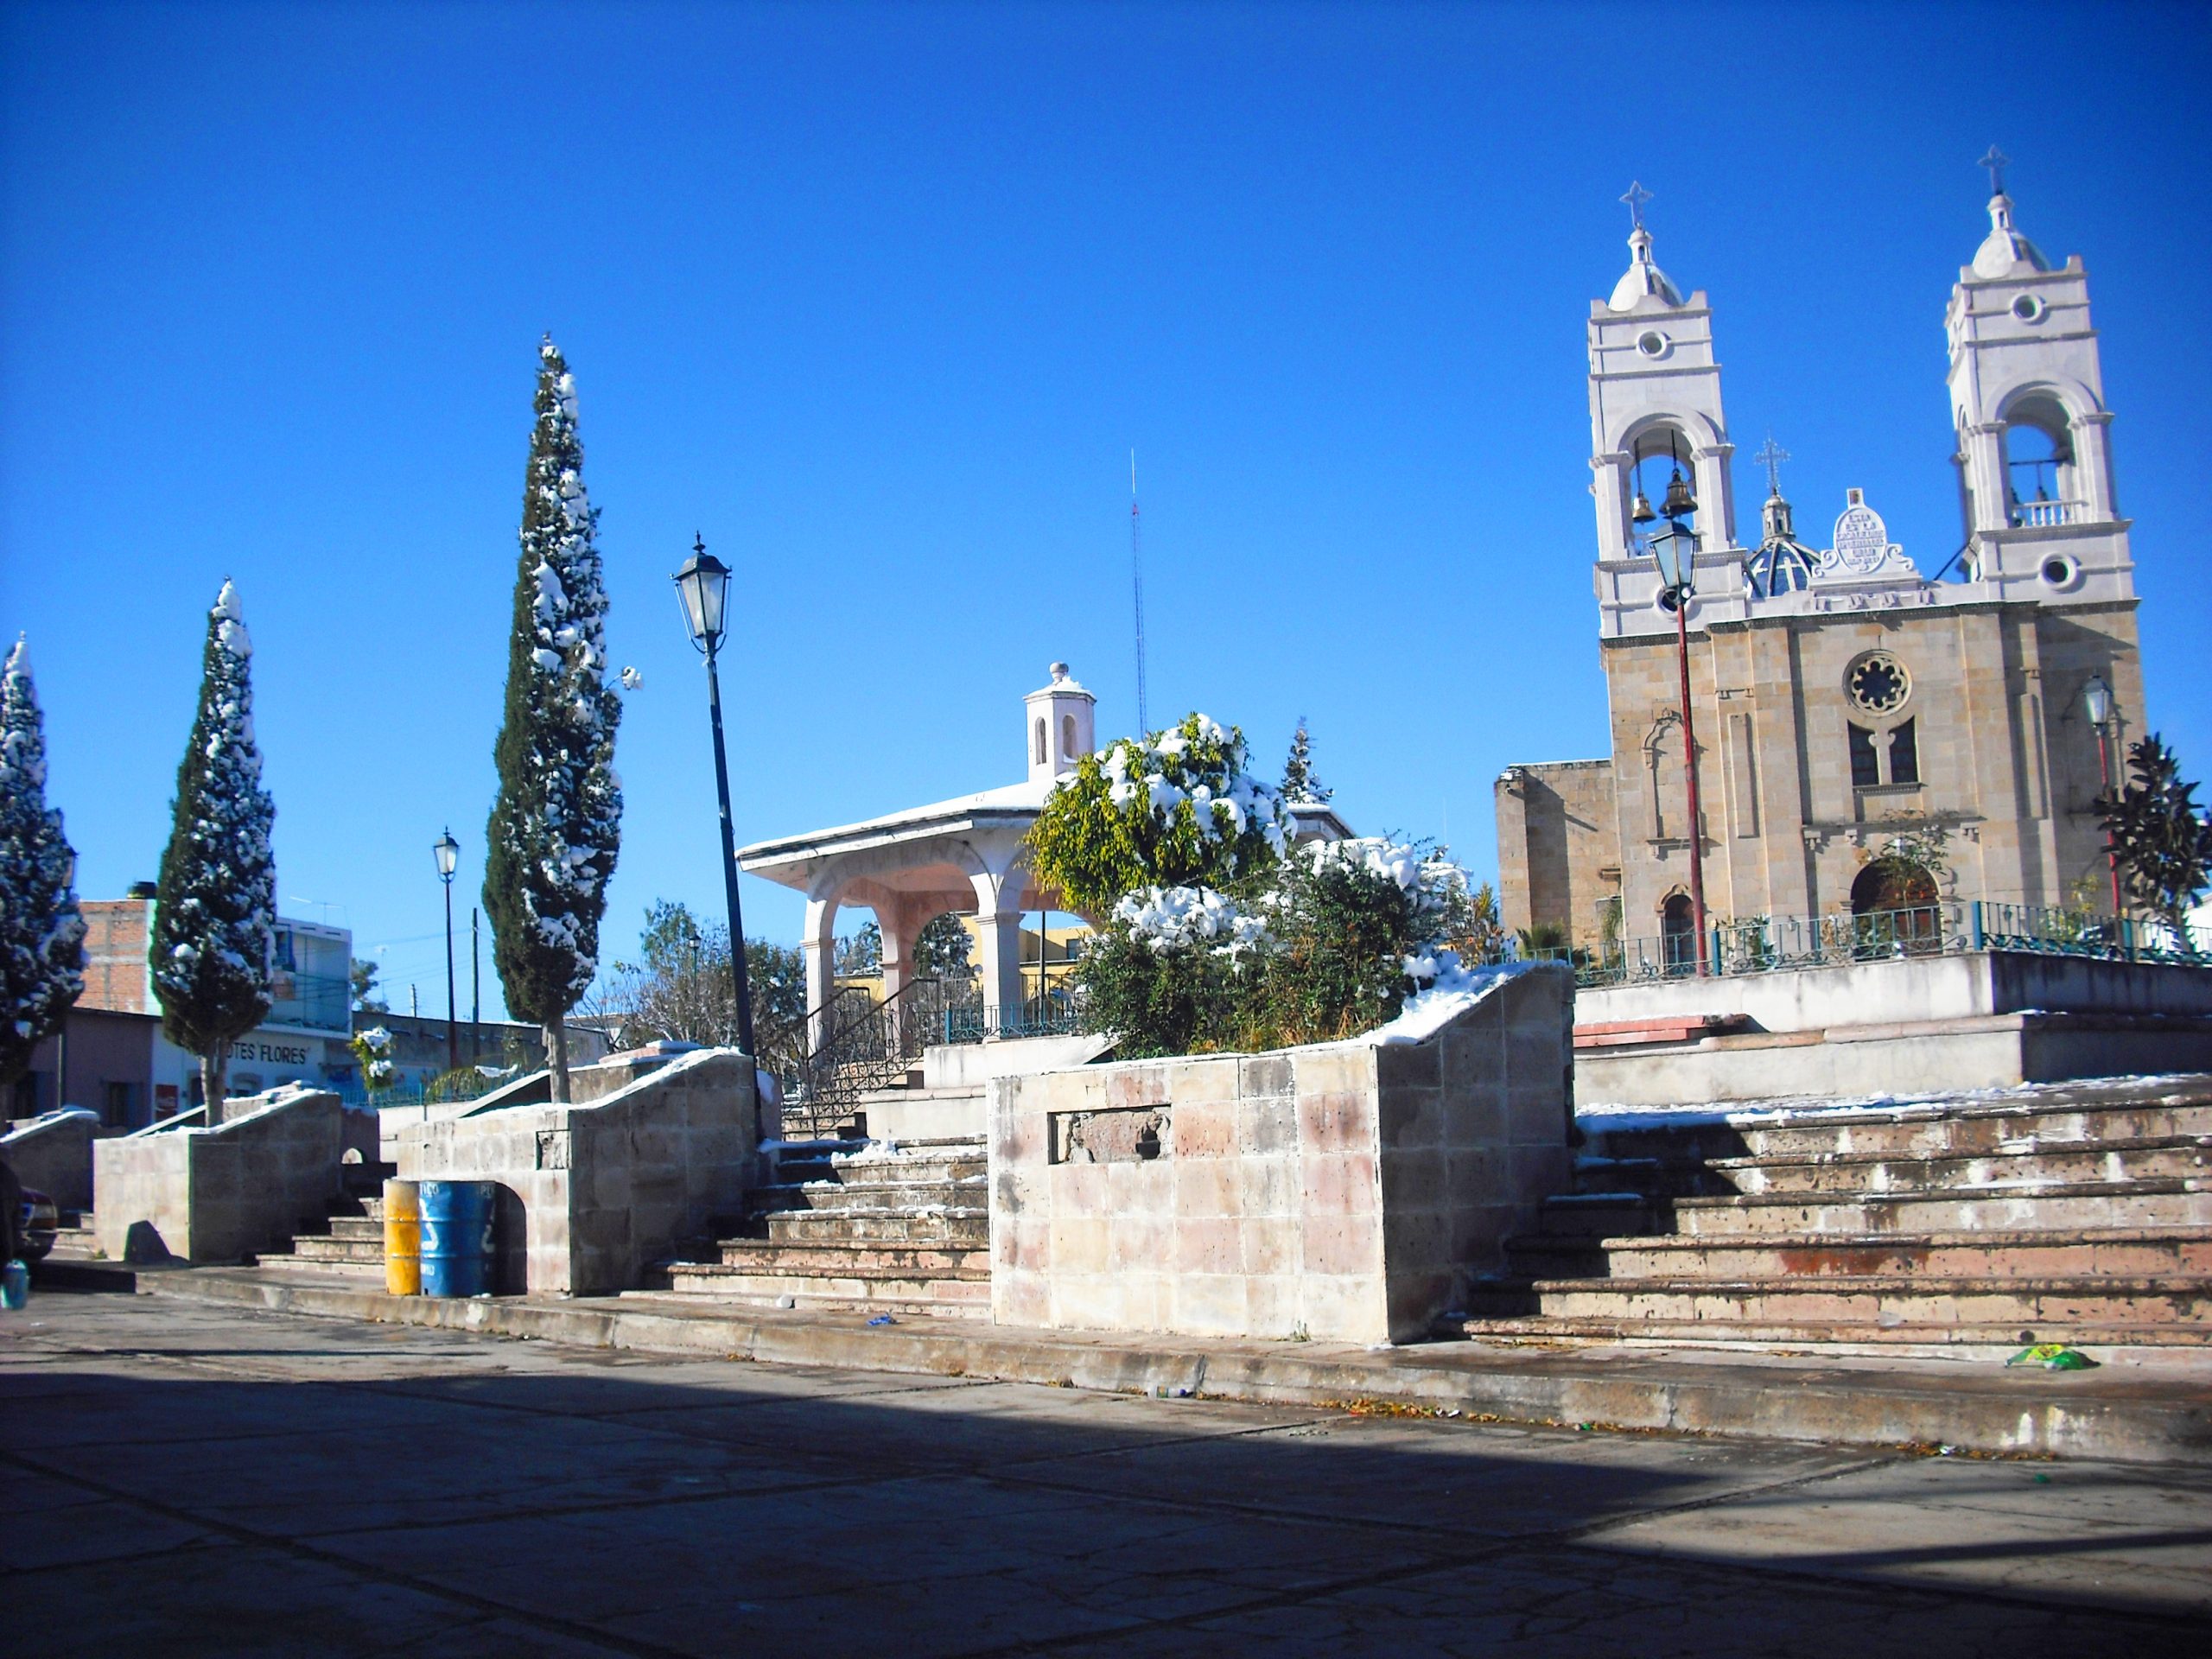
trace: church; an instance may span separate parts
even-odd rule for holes
[[[1988,232],[1953,287],[1946,318],[1961,544],[1917,561],[1892,542],[1866,491],[1851,489],[1823,548],[1800,538],[1771,442],[1758,454],[1770,487],[1750,546],[1738,535],[1712,305],[1660,270],[1634,186],[1630,266],[1587,321],[1597,616],[1611,744],[1606,758],[1510,766],[1495,785],[1503,919],[1510,930],[1550,925],[1592,953],[1692,957],[1694,851],[1710,922],[1863,914],[1962,901],[2113,911],[2103,837],[2091,804],[2146,727],[2128,536],[2114,490],[2107,408],[2082,258],[2054,266],[2019,228],[1993,149]],[[1662,576],[1669,529],[1684,530],[1681,582]]]

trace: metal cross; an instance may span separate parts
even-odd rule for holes
[[[1779,447],[1769,434],[1762,448],[1751,458],[1755,463],[1764,466],[1769,473],[1770,493],[1779,497],[1778,471],[1780,464],[1791,459],[1789,453]]]
[[[1993,143],[1977,164],[1987,168],[1991,176],[1993,195],[2003,195],[2003,169],[2012,160]]]
[[[1637,181],[1632,181],[1629,190],[1618,199],[1630,207],[1634,228],[1642,229],[1641,208],[1643,204],[1653,199],[1652,194],[1647,191]]]

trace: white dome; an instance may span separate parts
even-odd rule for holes
[[[1667,307],[1679,307],[1684,302],[1681,292],[1651,260],[1651,234],[1639,224],[1628,240],[1632,254],[1631,264],[1616,285],[1608,303],[1610,308],[1620,313],[1635,309],[1646,297],[1656,297]]]
[[[1976,277],[1995,279],[2047,271],[2052,268],[2034,245],[2016,229],[2012,221],[2012,205],[2008,196],[2000,194],[1992,197],[1989,206],[1993,230],[1976,251],[1972,266]]]

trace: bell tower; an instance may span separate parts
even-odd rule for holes
[[[1707,296],[1694,290],[1687,298],[1652,259],[1653,238],[1641,214],[1650,196],[1637,182],[1621,198],[1631,210],[1630,263],[1607,300],[1592,302],[1587,327],[1593,480],[1602,637],[1673,631],[1672,616],[1657,608],[1658,575],[1643,534],[1662,493],[1694,497],[1700,569],[1711,561],[1717,576],[1699,585],[1715,595],[1732,585],[1717,579],[1719,569],[1738,564],[1729,461],[1731,455]]]
[[[1025,697],[1025,719],[1029,779],[1033,782],[1048,780],[1075,769],[1077,761],[1094,751],[1096,696],[1071,678],[1068,664],[1055,661],[1050,666],[1051,683]]]
[[[2056,269],[2018,229],[2002,172],[2009,159],[1993,146],[1981,162],[1991,172],[1990,232],[1953,288],[1946,323],[1967,572],[1987,585],[1993,598],[2050,602],[2127,601],[2133,598],[2127,529],[2115,499],[2096,333],[2090,321],[2084,264],[2077,255]]]

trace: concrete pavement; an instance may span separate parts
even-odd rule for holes
[[[1735,1654],[2152,1655],[2196,1650],[2212,1607],[2212,1475],[2196,1468],[1935,1458],[1762,1442],[1536,1429],[1313,1408],[1108,1395],[1026,1383],[639,1354],[145,1298],[50,1294],[0,1325],[0,1599],[11,1650],[99,1655],[634,1654]]]

